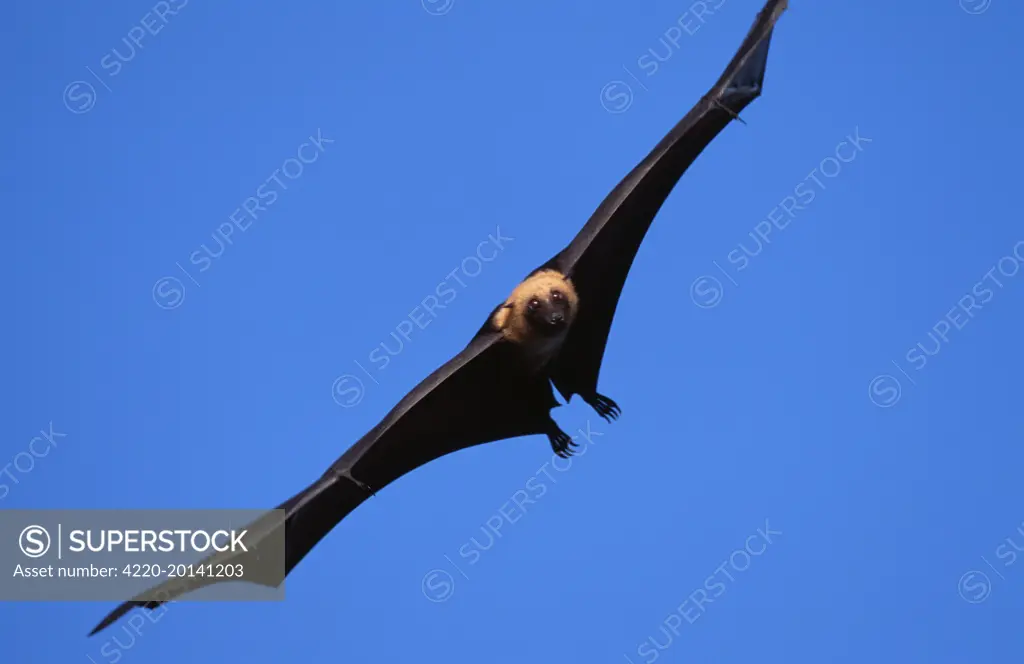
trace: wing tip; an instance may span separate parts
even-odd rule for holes
[[[740,96],[749,101],[761,95],[770,45],[776,21],[788,8],[789,0],[768,0],[757,16],[746,38],[723,75],[718,87],[720,97],[725,98]]]
[[[88,636],[92,636],[103,630],[115,622],[134,607],[142,604],[135,602],[124,602],[112,611],[89,632]]]
[[[164,602],[155,600],[145,601],[131,600],[121,604],[112,611],[89,632],[88,636],[91,637],[110,626],[134,608],[143,608],[147,610],[151,610],[159,606]]]

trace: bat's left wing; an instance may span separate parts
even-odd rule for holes
[[[768,0],[742,44],[718,81],[657,145],[609,194],[570,244],[541,268],[556,269],[571,278],[579,297],[579,311],[568,338],[551,371],[552,379],[562,396],[568,400],[572,394],[596,395],[598,375],[609,331],[621,291],[634,258],[651,223],[679,179],[705,148],[743,109],[761,94],[770,42],[775,22],[787,8],[788,0]]]

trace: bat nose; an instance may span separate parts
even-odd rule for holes
[[[550,320],[551,324],[556,325],[562,323],[564,319],[562,313],[551,313]]]

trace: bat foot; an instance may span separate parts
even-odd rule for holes
[[[357,479],[352,475],[351,470],[346,470],[341,473],[341,477],[344,477],[354,483],[358,487],[364,491],[375,497],[375,493],[373,489],[368,484],[364,483]]]
[[[611,421],[618,418],[621,414],[621,409],[615,401],[601,394],[596,393],[591,397],[584,397],[584,401],[589,405],[603,418],[607,421]]]
[[[568,434],[557,428],[553,431],[547,434],[553,451],[558,456],[565,459],[569,458],[573,453],[572,447],[578,446]]]

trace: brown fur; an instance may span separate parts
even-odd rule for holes
[[[544,270],[533,275],[522,282],[515,288],[505,302],[505,305],[496,312],[492,320],[493,324],[502,331],[507,339],[516,343],[527,343],[533,340],[533,332],[524,315],[527,304],[534,296],[545,301],[549,298],[551,290],[557,287],[566,297],[570,306],[567,329],[571,325],[576,313],[578,298],[572,282],[559,272],[554,270]]]

